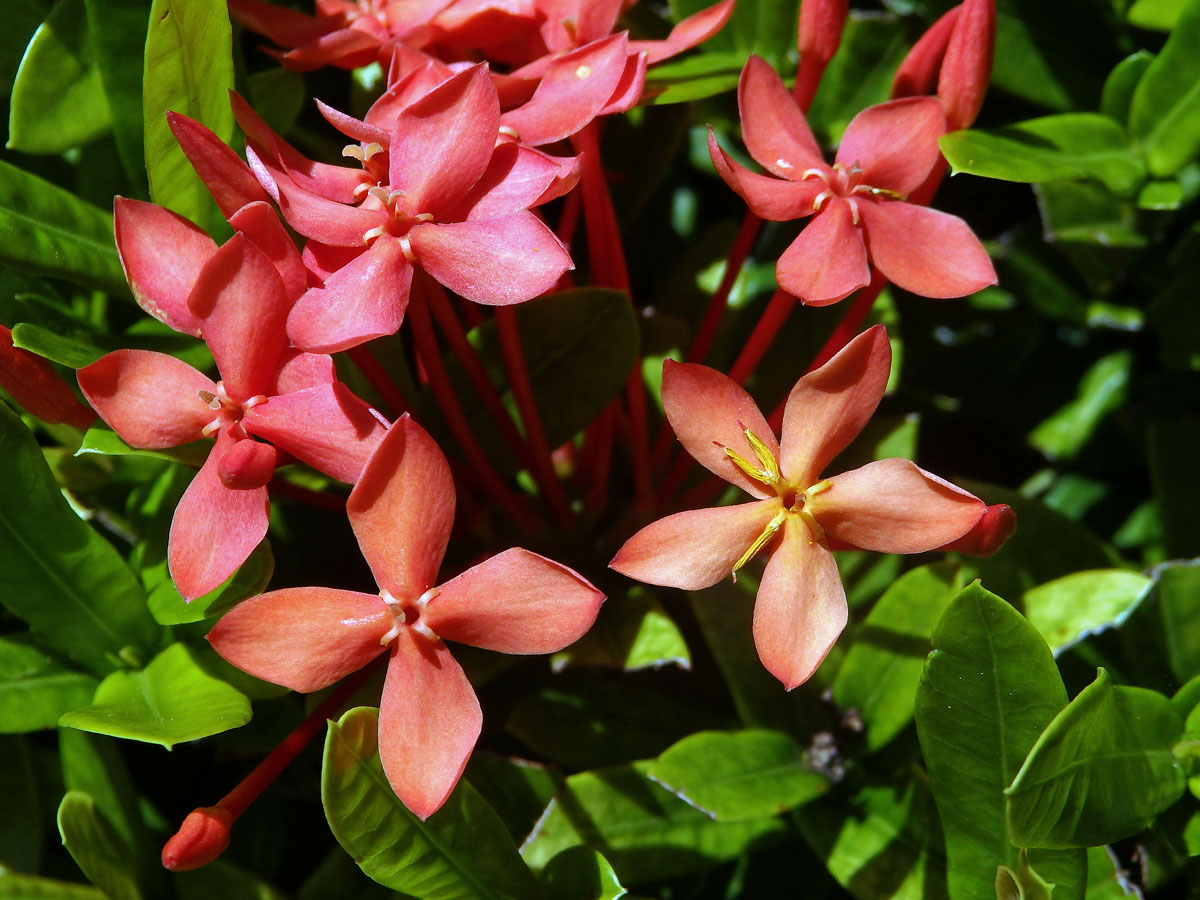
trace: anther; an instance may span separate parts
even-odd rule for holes
[[[199,397],[210,409],[216,411],[221,409],[221,404],[215,393],[203,390],[197,392]]]
[[[407,261],[415,264],[417,260],[411,246],[410,240],[407,236],[399,237],[400,248]]]
[[[817,178],[827,185],[829,184],[829,177],[825,170],[818,168],[809,168],[804,171],[801,176],[801,180],[807,180],[813,177]]]
[[[518,141],[520,140],[518,131],[510,125],[501,125],[498,130],[500,136],[505,136]]]
[[[860,222],[859,208],[857,199],[853,197],[850,197],[846,199],[852,213],[852,222],[856,227]]]
[[[764,529],[754,541],[738,561],[734,564],[731,575],[736,582],[736,572],[758,553],[775,535],[783,524],[788,514],[788,510],[780,510],[768,523]]]
[[[378,226],[365,232],[362,237],[364,246],[368,244],[373,240],[386,233],[386,228],[382,226]]]
[[[830,190],[826,190],[819,193],[814,199],[812,206],[814,211],[820,211],[822,204],[832,196],[833,192]]]

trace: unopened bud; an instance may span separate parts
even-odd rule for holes
[[[222,483],[228,488],[236,490],[248,490],[262,487],[270,480],[274,472],[277,456],[276,450],[272,445],[247,438],[236,442],[224,452],[218,463],[218,473]]]
[[[961,11],[962,6],[954,6],[936,21],[913,46],[897,70],[893,81],[890,95],[892,99],[933,94],[950,39]]]
[[[87,428],[97,419],[95,412],[80,402],[71,386],[64,380],[47,360],[13,344],[11,330],[0,324],[0,386],[28,413],[49,424],[66,423],[82,430]]]
[[[215,860],[222,854],[229,844],[233,817],[229,811],[221,807],[196,808],[186,817],[177,833],[164,846],[161,857],[163,866],[170,871],[187,871],[201,867]]]
[[[1017,522],[1015,511],[1008,504],[996,504],[988,507],[974,527],[963,536],[939,548],[944,551],[956,551],[970,556],[985,557],[992,555],[1015,533]]]
[[[797,46],[801,59],[814,58],[827,64],[834,56],[840,44],[847,12],[848,0],[802,0],[798,23]]]
[[[981,107],[991,75],[995,34],[995,0],[965,0],[946,49],[939,76],[938,93],[945,109],[948,132],[968,128],[975,120]]]

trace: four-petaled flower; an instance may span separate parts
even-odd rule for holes
[[[744,199],[756,215],[775,222],[814,216],[779,259],[776,272],[780,287],[810,305],[827,305],[842,299],[870,282],[869,261],[896,286],[929,298],[961,297],[996,283],[996,274],[986,251],[963,219],[906,201],[908,194],[922,185],[939,159],[938,139],[947,127],[940,103],[931,97],[906,98],[874,106],[859,113],[848,125],[832,166],[826,165],[802,112],[771,65],[752,55],[745,66],[738,86],[743,138],[752,157],[771,175],[761,175],[744,168],[723,151],[710,131],[709,151],[720,176]]]
[[[779,443],[747,392],[726,376],[705,366],[665,362],[661,392],[666,415],[685,449],[707,469],[758,498],[751,503],[678,513],[650,524],[627,541],[610,564],[617,571],[643,582],[690,590],[708,587],[735,572],[765,547],[770,553],[758,592],[753,621],[754,637],[762,663],[790,690],[809,678],[828,652],[847,622],[847,603],[827,537],[858,547],[886,553],[913,553],[935,549],[968,533],[986,511],[983,501],[903,459],[883,459],[834,477],[821,477],[826,466],[861,431],[883,396],[892,357],[884,328],[876,325],[853,340],[826,364],[801,378],[788,396]]]
[[[480,705],[467,678],[442,641],[446,639],[512,655],[554,652],[578,639],[592,625],[604,596],[573,570],[519,547],[505,551],[438,585],[437,574],[450,537],[456,496],[447,461],[427,433],[406,415],[393,425],[369,460],[346,505],[350,522],[380,590],[376,594],[312,587],[278,590],[244,601],[220,620],[207,637],[223,658],[249,673],[302,692],[320,690],[363,666],[388,646],[391,654],[380,707],[379,750],[383,768],[397,795],[413,813],[424,819],[439,808],[458,781],[481,730]]]

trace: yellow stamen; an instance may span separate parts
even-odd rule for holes
[[[788,510],[780,510],[768,523],[764,529],[738,561],[733,565],[732,576],[736,583],[736,572],[758,553],[776,534],[788,516]]]

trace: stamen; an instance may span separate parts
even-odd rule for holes
[[[750,478],[770,487],[773,483],[767,473],[757,468],[735,451],[726,446],[714,441],[715,445],[721,448],[735,466]]]
[[[575,71],[576,78],[581,80],[589,77],[592,73],[591,67],[585,64],[581,64]]]
[[[823,203],[833,195],[833,191],[829,190],[826,190],[819,193],[814,199],[812,206],[813,210],[819,212]]]
[[[352,143],[343,147],[341,154],[343,157],[356,159],[361,162],[365,162],[365,156],[362,148],[357,144]]]
[[[860,219],[858,203],[857,199],[853,197],[850,197],[846,199],[852,213],[852,223],[856,226],[860,224]]]
[[[219,417],[214,419],[202,428],[202,436],[206,437],[210,435],[221,427],[223,423],[222,417]]]
[[[507,125],[501,125],[498,130],[499,134],[510,137],[515,140],[519,140],[519,134],[514,127]]]
[[[370,191],[371,186],[366,181],[355,186],[352,192],[352,197],[356,200],[361,200],[362,197]]]
[[[807,502],[811,497],[829,490],[834,484],[826,478],[818,482],[799,494],[791,512],[799,516],[808,528],[810,533],[810,543],[815,543],[825,539],[825,532],[812,513],[806,508]]]
[[[731,575],[736,583],[736,572],[758,553],[776,534],[786,519],[788,510],[780,510],[768,523],[764,529],[738,561],[734,565]]]
[[[818,168],[809,168],[802,173],[801,180],[807,180],[812,177],[815,177],[821,180],[824,184],[829,185],[829,178],[827,173],[825,170]]]
[[[440,644],[441,640],[423,621],[419,620],[410,626],[411,630],[420,634],[428,640],[436,644]]]
[[[221,404],[215,393],[203,390],[198,391],[199,398],[211,409],[216,411],[221,409]]]
[[[386,233],[386,228],[381,225],[364,232],[362,240],[364,245],[368,244],[373,240]]]
[[[773,485],[780,480],[781,474],[778,464],[770,448],[739,420],[738,424],[760,463],[762,467],[762,472],[767,478],[766,483]]]
[[[399,238],[400,247],[405,258],[411,263],[416,263],[416,258],[413,252],[409,238],[405,236]]]
[[[418,222],[427,222],[434,221],[435,216],[431,213],[420,213],[413,217],[414,220]]]
[[[267,401],[267,396],[260,394],[250,398],[242,404],[243,412],[247,412],[260,404]]]
[[[385,187],[381,185],[376,185],[368,189],[367,193],[378,200],[382,204],[386,206],[390,206],[392,202],[392,193]]]

